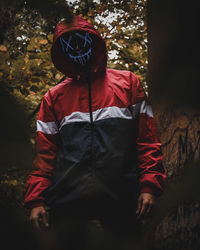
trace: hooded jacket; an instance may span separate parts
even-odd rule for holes
[[[98,31],[83,18],[76,16],[70,24],[63,20],[56,26],[51,54],[55,67],[67,76],[65,80],[49,90],[43,97],[37,121],[36,148],[36,156],[33,163],[34,167],[27,180],[27,188],[25,198],[26,207],[32,207],[46,204],[51,206],[71,202],[75,200],[106,196],[119,200],[131,195],[136,195],[142,192],[147,192],[158,196],[162,192],[166,176],[162,164],[161,144],[159,140],[151,107],[147,102],[144,90],[136,76],[131,72],[107,68],[106,45]],[[92,35],[94,43],[91,67],[89,72],[79,72],[76,66],[63,56],[58,43],[58,38],[68,31],[86,31]]]

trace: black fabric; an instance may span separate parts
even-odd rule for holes
[[[138,175],[136,166],[137,162],[135,145],[136,137],[135,133],[137,124],[135,120],[116,118],[108,118],[93,122],[93,126],[88,122],[76,122],[70,123],[62,127],[60,134],[61,141],[58,156],[57,164],[54,170],[52,184],[45,194],[48,205],[64,204],[74,200],[95,197],[101,197],[107,194],[115,200],[119,200],[124,196],[137,195],[138,191]]]
[[[51,208],[50,215],[50,227],[52,231],[56,236],[60,249],[78,250],[103,249],[113,249],[117,250],[128,249],[134,249],[134,247],[140,239],[140,225],[135,216],[136,204],[135,200],[114,201],[108,198],[105,198],[100,200],[81,200],[70,203],[66,206],[58,206]]]

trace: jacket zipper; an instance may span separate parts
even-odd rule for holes
[[[92,98],[91,87],[91,83],[89,77],[88,80],[88,87],[89,101],[89,106],[90,120],[91,126],[93,130],[94,123],[93,120],[92,105]]]
[[[90,121],[91,131],[91,165],[90,167],[91,173],[95,174],[94,173],[94,156],[95,158],[94,151],[94,123],[93,119],[92,104],[92,99],[91,82],[89,76],[88,79],[88,90],[89,106]]]

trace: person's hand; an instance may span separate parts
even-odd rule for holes
[[[41,229],[41,226],[47,227],[49,226],[48,223],[48,218],[47,213],[44,207],[45,206],[40,206],[38,207],[32,208],[32,209],[30,213],[30,221],[36,229]]]
[[[138,219],[140,219],[140,218],[145,216],[148,215],[153,205],[155,205],[155,196],[149,193],[141,193],[138,199],[138,201],[136,213]]]

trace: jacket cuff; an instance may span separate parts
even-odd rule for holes
[[[149,186],[144,186],[143,188],[142,186],[140,193],[149,193],[155,195],[157,194],[155,194],[155,190],[153,190],[153,188]]]
[[[28,209],[32,209],[36,207],[43,206],[45,206],[45,202],[43,201],[33,201],[27,204],[26,205],[27,210]]]
[[[163,194],[162,193],[163,191],[158,189],[153,186],[148,185],[146,186],[141,187],[140,193],[149,193],[157,197],[158,197]]]

